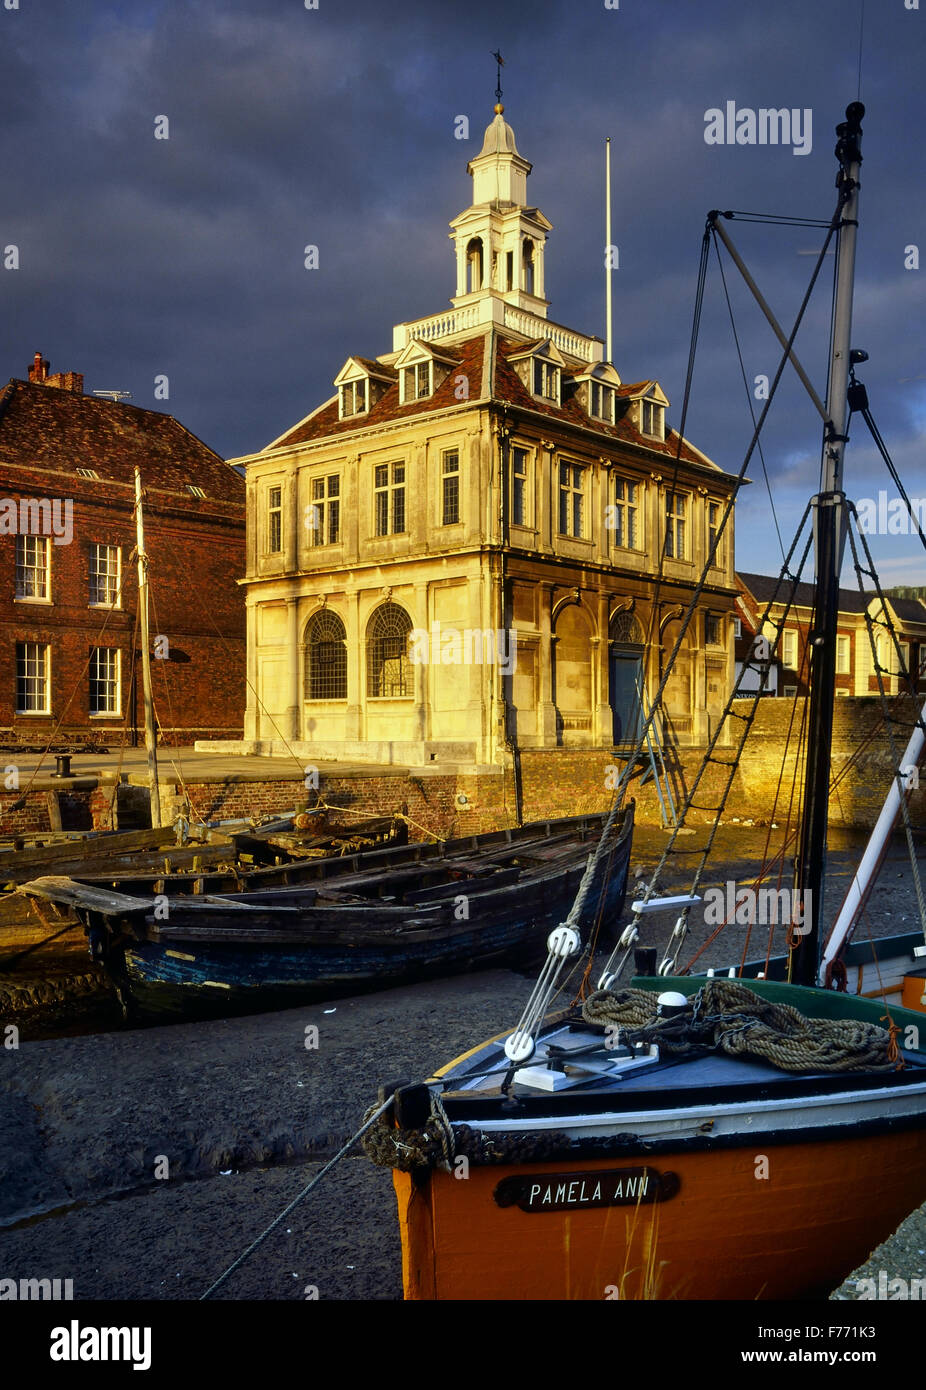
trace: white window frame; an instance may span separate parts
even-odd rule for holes
[[[25,641],[16,643],[16,714],[29,717],[46,717],[51,714],[51,651],[50,644]],[[27,672],[21,679],[41,681],[44,701],[41,707],[25,708],[20,703],[20,648],[24,653],[23,659]],[[42,674],[30,676],[27,671],[30,655],[37,663],[40,658],[43,667]]]
[[[555,363],[539,356],[532,359],[531,366],[531,383],[532,395],[537,399],[550,402],[559,405],[561,398],[561,368]],[[540,377],[541,390],[537,391],[538,372]]]
[[[88,599],[88,607],[112,610],[117,610],[122,608],[121,592],[122,584],[121,547],[102,542],[92,542],[91,546],[88,579],[91,595]],[[111,573],[108,567],[101,573],[97,567],[101,551],[115,554],[115,571]],[[102,578],[104,592],[112,592],[112,598],[95,599],[92,597],[95,579],[98,586]],[[105,584],[106,579],[114,578],[114,584]]]
[[[615,519],[621,522],[613,527],[614,545],[620,549],[638,551],[642,549],[640,541],[643,530],[643,484],[637,479],[622,475],[614,475],[614,497]],[[632,496],[623,495],[628,489],[632,492]]]
[[[689,527],[691,494],[683,491],[667,489],[664,501],[664,521],[665,529],[663,539],[666,559],[685,561],[689,559],[690,532]],[[682,510],[675,509],[679,500],[682,504]],[[677,530],[680,524],[682,531]]]
[[[51,545],[49,537],[27,534],[16,535],[15,574],[14,601],[22,603],[50,605],[52,601],[51,588]],[[31,594],[24,591],[31,585],[26,581],[26,575],[41,576],[41,585],[45,590],[44,594]],[[30,543],[34,543],[36,557],[41,556],[41,561],[27,561],[26,556]]]
[[[784,669],[796,671],[798,660],[798,630],[794,628],[783,628],[781,636],[780,658]]]
[[[715,498],[707,498],[705,505],[706,539],[705,560],[710,553],[710,549],[715,535],[719,530],[720,522],[723,516],[724,503]],[[713,567],[721,569],[725,567],[725,537],[721,536],[714,556]],[[716,510],[716,520],[712,522],[712,510]]]
[[[614,388],[593,379],[589,383],[589,415],[613,426],[615,409],[615,392]]]
[[[847,675],[851,673],[851,640],[849,634],[837,634],[836,645],[836,675]]]
[[[557,487],[557,534],[565,539],[581,540],[586,539],[586,478],[587,470],[583,465],[571,460],[560,458],[558,462]],[[563,529],[564,503],[568,529]],[[564,469],[567,475],[564,479]]]
[[[533,526],[533,501],[531,485],[532,478],[531,459],[531,450],[520,444],[513,444],[511,450],[511,524],[529,528]],[[519,454],[523,463],[523,471],[518,470]],[[518,505],[519,496],[521,503],[520,509]]]
[[[283,483],[274,483],[268,485],[266,497],[266,548],[265,553],[271,555],[279,555],[283,553]],[[277,517],[279,527],[278,544],[274,546],[274,521]],[[279,502],[274,502],[274,494],[279,494]]]
[[[91,658],[88,670],[89,688],[89,714],[92,719],[121,717],[122,711],[121,697],[122,693],[122,654],[120,648],[94,647],[91,652]],[[112,689],[112,708],[93,708],[94,691],[94,686]],[[109,667],[109,655],[114,658],[114,671],[99,676],[99,660],[102,653],[107,653],[106,667]]]
[[[665,433],[664,413],[665,407],[658,402],[645,397],[641,402],[641,432],[644,436],[664,441]]]
[[[429,398],[433,393],[433,359],[428,359],[403,365],[400,369],[400,404],[405,404]],[[407,391],[408,374],[414,374],[414,393],[410,396]],[[420,374],[422,370],[426,373],[426,389],[422,391]]]
[[[740,639],[742,636],[742,621],[739,617],[734,617],[733,622],[733,633],[735,639]]]
[[[441,488],[440,507],[441,515],[440,526],[459,525],[462,520],[462,495],[461,484],[462,480],[460,451],[458,447],[441,451]],[[448,506],[448,496],[452,493],[452,489],[448,489],[448,483],[456,482],[455,504],[456,516],[449,520],[447,516]],[[452,467],[451,460],[456,460]]]
[[[370,406],[370,379],[364,376],[342,384],[339,388],[339,416],[341,420],[368,413]],[[363,404],[358,406],[358,389],[362,389],[363,397]]]
[[[339,544],[341,539],[340,519],[341,515],[340,474],[324,474],[311,479],[310,484],[312,495],[310,505],[312,509],[311,518],[314,524],[309,526],[310,544],[315,547]]]
[[[373,506],[374,537],[381,538],[391,535],[407,534],[408,524],[408,512],[406,491],[408,480],[405,460],[401,459],[374,465],[373,480],[374,508]],[[402,501],[401,516],[402,524],[400,528],[396,526],[396,500],[400,494]],[[385,506],[385,529],[380,529],[380,518],[381,510],[379,500],[384,495],[386,499]],[[381,480],[382,470],[386,470],[385,482]],[[401,470],[401,475],[397,478],[397,470]]]

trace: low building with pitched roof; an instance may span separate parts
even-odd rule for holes
[[[27,380],[11,379],[0,394],[0,742],[33,745],[143,741],[144,722],[138,635],[134,469],[139,466],[144,489],[145,546],[149,559],[153,694],[160,737],[164,743],[189,744],[197,738],[240,736],[245,682],[244,604],[238,584],[245,566],[245,485],[240,475],[171,415],[84,393],[80,373],[49,374],[49,363],[37,352]]]

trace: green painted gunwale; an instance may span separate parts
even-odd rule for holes
[[[812,988],[775,981],[750,979],[736,980],[758,995],[773,1002],[792,1006],[811,1018],[832,1019],[853,1019],[872,1023],[886,1030],[890,1021],[899,1026],[904,1034],[910,1026],[916,1029],[914,1036],[918,1041],[917,1048],[908,1047],[905,1038],[900,1043],[909,1051],[926,1052],[926,1014],[894,1005],[890,1005],[890,1020],[887,1016],[887,1006],[881,1001],[835,991]],[[634,977],[630,987],[660,992],[674,990],[688,996],[696,993],[705,984],[705,977]]]

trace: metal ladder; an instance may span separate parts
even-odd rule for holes
[[[650,767],[650,774],[653,778],[660,807],[663,827],[677,826],[677,812],[664,757],[663,745],[656,720],[649,721],[650,711],[646,706],[646,699],[639,676],[635,676],[636,690],[644,720],[648,725],[645,736]],[[645,773],[640,786],[647,780]]]

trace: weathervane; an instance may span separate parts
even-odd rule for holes
[[[496,62],[497,66],[497,83],[495,93],[497,107],[501,105],[502,93],[500,70],[504,64],[504,60],[499,51],[495,51],[492,55]]]

